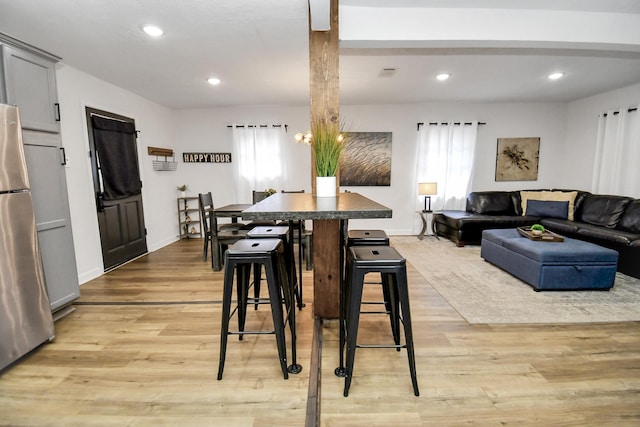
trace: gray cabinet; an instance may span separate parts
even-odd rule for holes
[[[60,142],[60,136],[55,134],[23,130],[24,148],[32,195],[42,261],[52,312],[67,305],[80,296],[76,262],[71,227],[64,164],[64,154]]]
[[[49,132],[59,132],[59,106],[57,102],[57,95],[55,79],[55,62],[42,56],[3,43],[2,48],[2,63],[4,78],[3,85],[4,103],[18,106],[20,110],[21,121],[23,129],[39,130]]]
[[[2,67],[0,73],[0,102],[19,106],[25,153],[30,183],[44,273],[52,311],[60,312],[80,295],[71,225],[66,182],[64,151],[59,131],[59,119],[55,78],[55,63],[59,58],[38,50],[0,33],[0,50],[2,57]]]

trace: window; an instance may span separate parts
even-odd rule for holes
[[[237,201],[247,203],[251,202],[251,195],[253,190],[261,191],[270,188],[284,188],[288,180],[287,161],[284,144],[286,140],[286,130],[284,126],[273,126],[236,125],[232,126],[235,164],[235,178]]]

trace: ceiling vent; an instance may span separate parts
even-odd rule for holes
[[[395,68],[384,68],[380,71],[379,76],[381,77],[385,77],[385,78],[389,77],[393,77],[397,71],[397,69]]]

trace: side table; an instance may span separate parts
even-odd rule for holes
[[[418,215],[419,214],[422,221],[422,228],[418,236],[418,239],[421,240],[424,238],[425,234],[428,236],[433,236],[437,239],[439,240],[439,238],[435,232],[433,232],[433,228],[431,233],[427,233],[427,229],[430,217],[432,217],[434,212],[432,211],[427,212],[421,211],[417,211]]]

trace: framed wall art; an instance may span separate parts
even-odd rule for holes
[[[390,186],[391,170],[391,154],[392,132],[345,132],[346,139],[340,164],[340,186]]]
[[[533,181],[537,180],[538,174],[538,170],[540,139],[539,137],[524,137],[522,138],[498,138],[497,144],[496,163],[495,181]]]

